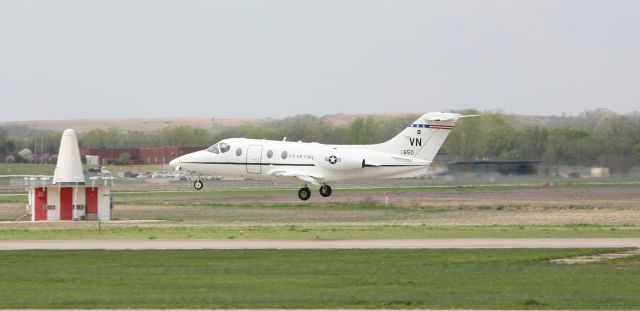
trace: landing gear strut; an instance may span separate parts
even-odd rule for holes
[[[325,197],[329,197],[332,193],[332,189],[329,185],[325,184],[322,184],[320,187],[319,191],[321,195],[321,196]]]
[[[204,183],[200,180],[199,179],[195,181],[193,185],[196,190],[202,190],[204,186]]]
[[[306,186],[305,186],[298,191],[298,196],[301,200],[305,201],[309,199],[311,195],[311,193],[310,189]]]

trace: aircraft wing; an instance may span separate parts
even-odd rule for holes
[[[318,186],[322,183],[318,180],[322,180],[322,176],[313,176],[306,172],[296,170],[278,169],[270,172],[271,175],[279,177],[294,177],[317,186]]]

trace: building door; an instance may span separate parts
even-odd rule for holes
[[[98,212],[98,188],[88,187],[86,189],[85,195],[86,213],[89,214],[97,214]]]
[[[261,174],[261,159],[263,146],[259,145],[250,145],[248,147],[246,159],[246,169],[248,173],[257,174]]]
[[[73,188],[69,187],[64,187],[60,189],[60,220],[72,220],[73,214],[72,206],[73,202]]]
[[[47,201],[47,195],[46,188],[35,188],[35,196],[33,205],[34,213],[34,220],[38,221],[39,220],[47,220],[47,211],[46,207]]]

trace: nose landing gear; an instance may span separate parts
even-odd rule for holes
[[[202,190],[204,186],[204,183],[199,179],[195,181],[193,185],[196,190]]]

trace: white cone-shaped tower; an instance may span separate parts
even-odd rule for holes
[[[61,140],[60,147],[57,160],[57,164],[54,173],[53,182],[54,184],[67,185],[84,184],[85,182],[76,134],[73,129],[66,129],[63,133]]]

